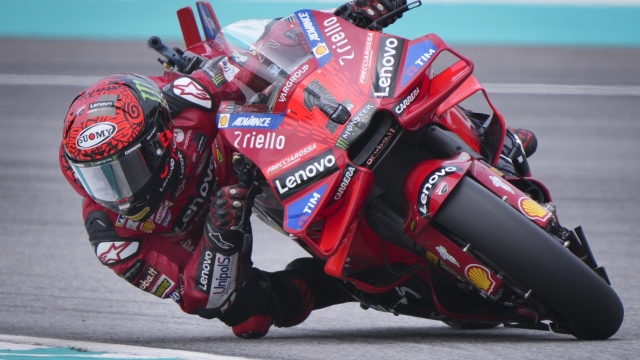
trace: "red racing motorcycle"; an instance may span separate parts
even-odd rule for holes
[[[223,101],[216,119],[221,136],[254,164],[251,194],[255,195],[253,214],[292,239],[313,256],[326,261],[325,272],[348,283],[345,288],[364,308],[442,321],[455,328],[486,329],[500,325],[570,334],[580,339],[606,339],[616,333],[623,320],[623,307],[603,268],[597,265],[581,227],[571,230],[560,225],[550,193],[540,181],[530,177],[522,146],[515,146],[508,156],[516,171],[497,170],[506,136],[505,120],[491,102],[482,86],[472,75],[474,64],[433,33],[411,40],[375,31],[379,20],[364,30],[330,13],[303,9],[281,20],[244,20],[221,28],[209,2],[196,3],[205,36],[202,40],[191,7],[180,9],[178,14],[187,50],[169,49],[155,36],[148,44],[164,55],[168,73],[187,73],[215,65],[224,71],[213,78],[225,82],[248,71],[254,78],[242,91],[248,101]],[[474,113],[459,105],[473,95],[483,95],[491,114]],[[277,29],[284,35],[282,41],[266,40],[265,33]],[[420,5],[416,1],[387,15],[391,17]],[[454,58],[449,65],[436,72],[437,59]]]

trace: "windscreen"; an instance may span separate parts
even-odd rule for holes
[[[236,68],[231,64],[228,70],[232,72],[245,72],[241,80],[242,84],[241,88],[247,100],[245,104],[236,104],[242,106],[244,112],[249,108],[253,108],[254,112],[271,113],[277,100],[278,94],[283,85],[294,71],[314,56],[311,49],[304,36],[303,31],[294,15],[280,20],[243,20],[229,24],[222,29],[225,39],[235,52],[230,57],[233,62],[241,65],[242,69]]]

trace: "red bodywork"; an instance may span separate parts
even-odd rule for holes
[[[443,267],[455,276],[474,285],[485,295],[493,296],[501,289],[502,279],[430,225],[430,220],[463,176],[471,176],[544,229],[548,225],[551,214],[506,180],[492,165],[497,164],[506,131],[505,120],[489,100],[484,89],[472,75],[473,63],[453,50],[437,35],[431,34],[412,40],[361,29],[330,13],[304,10],[299,12],[313,19],[313,29],[329,51],[328,55],[311,59],[297,68],[299,72],[287,91],[278,93],[287,101],[278,101],[271,113],[283,117],[276,129],[231,129],[220,126],[222,119],[218,118],[220,133],[230,144],[253,161],[262,172],[274,193],[278,194],[284,209],[283,229],[316,257],[326,260],[325,273],[353,283],[360,290],[371,293],[383,293],[401,284],[408,277],[399,277],[385,284],[372,284],[355,276],[359,271],[386,268],[385,262],[424,266],[420,276],[430,283],[430,263]],[[451,158],[427,160],[415,166],[402,185],[408,206],[404,226],[406,233],[427,251],[426,259],[383,240],[369,226],[363,216],[364,205],[374,184],[373,167],[400,130],[413,131],[433,122],[455,133],[479,154],[482,146],[478,130],[456,105],[479,91],[484,95],[494,114],[485,135],[492,143],[491,165],[474,159],[465,152]],[[349,157],[348,145],[341,141],[355,120],[373,111],[392,113],[399,127],[390,129],[365,163],[358,165]],[[188,51],[209,58],[246,49],[234,49],[222,39],[201,41],[191,8],[183,8],[178,13]],[[314,82],[322,84],[338,102],[351,104],[351,118],[344,124],[335,124],[319,109],[306,107],[304,89]],[[301,164],[313,168],[329,167],[333,169],[286,198],[282,192],[286,179],[276,182],[280,175],[299,168]],[[431,70],[433,63],[445,51],[460,59],[434,77]],[[445,311],[435,298],[436,311],[450,318],[470,318]],[[213,13],[209,3],[198,3],[207,8]],[[486,322],[496,319],[478,317]],[[219,27],[214,14],[214,25]]]

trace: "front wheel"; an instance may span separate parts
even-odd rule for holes
[[[554,319],[569,329],[574,336],[580,339],[607,339],[616,333],[622,322],[624,314],[623,305],[614,290],[592,270],[550,235],[528,219],[469,177],[464,177],[457,185],[434,217],[434,221],[470,245],[478,253],[487,258],[503,272],[506,278],[514,279],[528,290],[555,312]]]

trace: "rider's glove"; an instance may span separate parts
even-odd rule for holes
[[[245,206],[248,190],[237,185],[231,185],[229,186],[224,186],[217,191],[212,199],[212,203],[209,214],[211,223],[218,229],[223,230],[239,230],[238,227],[241,221]]]
[[[365,28],[377,19],[402,6],[406,5],[407,1],[405,0],[356,0],[340,7],[336,10],[335,14],[351,22],[358,27]],[[383,28],[395,22],[399,18],[403,16],[401,14],[387,20],[383,23],[379,24],[379,28]]]

